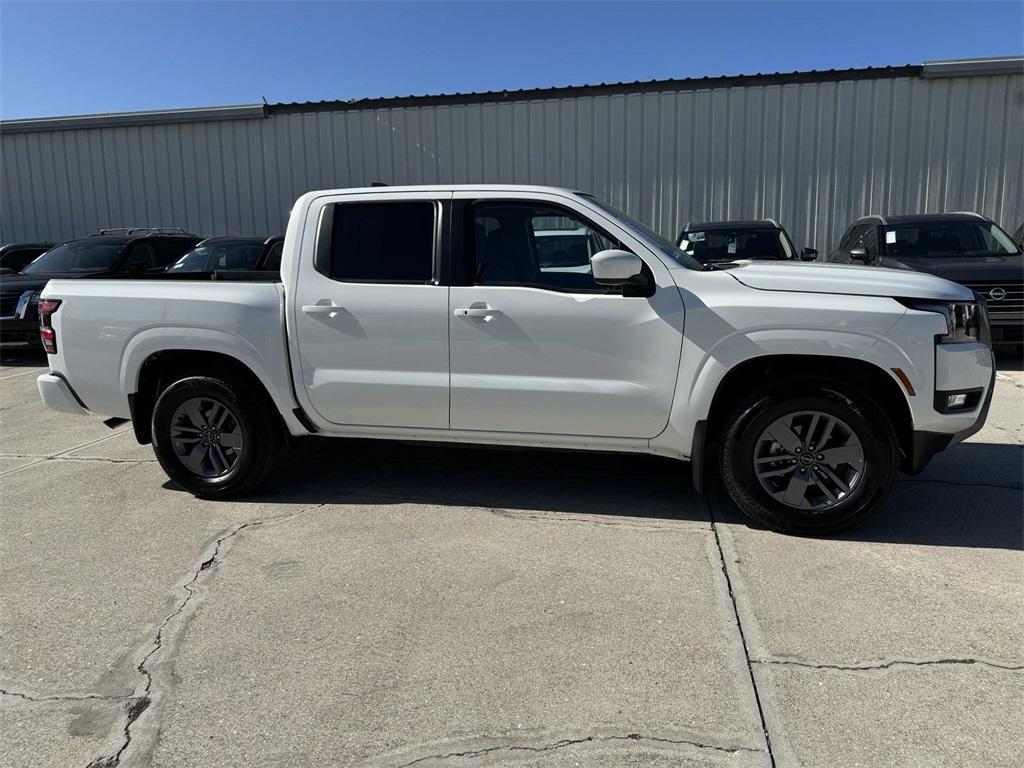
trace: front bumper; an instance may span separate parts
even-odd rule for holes
[[[52,410],[80,415],[88,415],[85,405],[79,398],[65,378],[59,374],[50,373],[41,375],[37,378],[37,386],[41,397],[45,404]]]
[[[994,391],[996,369],[990,346],[983,343],[970,344],[936,344],[935,377],[935,390],[941,392],[981,390],[985,393],[978,406],[970,412],[941,414],[938,426],[941,430],[914,430],[910,456],[906,457],[902,469],[910,474],[920,473],[937,453],[968,438],[979,431],[986,421]]]

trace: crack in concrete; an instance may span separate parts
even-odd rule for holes
[[[114,696],[99,694],[54,694],[32,695],[23,692],[6,689],[0,689],[0,696],[22,699],[28,701],[38,703],[61,701],[81,701],[96,700],[116,702],[117,701],[123,701],[133,697],[127,696]]]
[[[702,500],[708,513],[711,523],[711,528],[719,557],[720,566],[726,582],[733,616],[740,638],[747,666],[748,674],[760,720],[771,768],[776,768],[776,762],[761,696],[753,670],[753,666],[742,622],[739,613],[731,578],[722,546],[713,507],[706,496],[701,496]]]
[[[517,744],[502,744],[457,752],[438,753],[419,757],[411,761],[399,764],[396,768],[406,768],[431,760],[447,760],[455,758],[475,758],[499,751],[515,751],[548,752],[579,744],[615,741],[649,741],[659,743],[692,747],[700,749],[734,753],[740,752],[761,753],[761,750],[738,746],[724,746],[691,740],[644,735],[639,733],[604,735],[603,736],[593,735],[577,738],[562,739],[552,743],[539,745]]]
[[[244,530],[275,522],[283,522],[321,508],[374,482],[383,474],[383,469],[368,480],[358,484],[354,488],[329,495],[327,499],[290,512],[268,518],[261,515],[256,519],[235,525],[215,540],[212,553],[194,570],[190,579],[181,586],[186,594],[158,626],[147,651],[136,666],[136,671],[141,675],[141,683],[136,686],[136,695],[126,698],[128,702],[126,709],[122,743],[115,754],[95,758],[87,764],[86,768],[117,768],[125,752],[133,741],[132,726],[153,703],[154,674],[149,668],[150,660],[165,647],[164,634],[170,623],[183,614],[188,605],[198,593],[195,586],[202,576],[218,562],[218,557],[224,544]]]
[[[56,456],[54,457],[45,457],[42,461],[57,462],[62,462],[66,461],[75,462],[89,462],[119,464],[135,464],[158,463],[157,459],[119,459],[103,457],[87,456]]]
[[[751,659],[753,664],[768,665],[793,666],[811,669],[846,671],[881,671],[903,666],[918,667],[945,665],[976,665],[1006,671],[1024,671],[1024,665],[1015,665],[975,658],[967,657],[963,658],[905,659],[889,659],[877,662],[870,662],[862,664],[845,664],[781,658]]]

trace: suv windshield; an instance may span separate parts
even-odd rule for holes
[[[782,231],[768,227],[760,228],[720,229],[684,232],[678,247],[704,265],[713,262],[726,262],[746,259],[769,260],[785,260],[793,258],[793,251]]]
[[[187,253],[167,269],[168,272],[206,272],[220,270],[248,270],[255,269],[263,249],[262,243],[221,243],[197,247]]]
[[[1009,237],[993,223],[982,221],[931,221],[915,223],[885,225],[885,254],[892,257],[917,258],[933,258],[1012,254],[1020,252]]]
[[[68,242],[55,247],[40,256],[25,268],[23,273],[28,274],[77,272],[100,272],[111,271],[115,269],[126,244],[122,242],[99,241],[86,239]]]
[[[700,271],[704,268],[700,263],[682,251],[669,240],[642,223],[591,195],[581,195],[587,200],[632,230],[635,235],[645,242],[648,246],[680,264],[689,268]]]

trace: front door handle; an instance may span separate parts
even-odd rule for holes
[[[332,300],[320,300],[322,301],[312,305],[303,305],[301,308],[304,313],[311,316],[322,315],[328,315],[332,317],[345,313],[346,310],[342,307],[334,304]]]
[[[457,317],[482,318],[486,320],[500,316],[502,314],[499,310],[488,307],[469,307],[467,308],[458,308],[454,310],[454,315]]]

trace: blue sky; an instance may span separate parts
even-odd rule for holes
[[[1017,54],[1024,50],[1024,2],[758,2],[676,3],[382,2],[15,2],[0,0],[0,118],[11,118],[227,104],[350,98],[640,80],[658,78],[916,63],[935,59]]]

